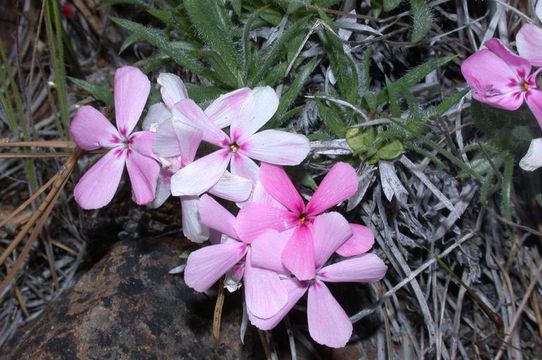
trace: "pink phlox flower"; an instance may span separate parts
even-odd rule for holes
[[[101,158],[81,177],[74,190],[75,201],[84,209],[96,209],[107,205],[112,199],[119,185],[125,164],[127,169],[132,187],[132,195],[134,202],[141,205],[151,202],[155,196],[156,185],[160,167],[152,151],[152,146],[154,135],[151,131],[132,132],[136,125],[142,113],[150,91],[150,83],[148,79],[139,69],[129,66],[125,66],[116,70],[114,82],[114,101],[115,105],[116,129],[101,113],[91,106],[83,106],[77,112],[70,125],[70,133],[75,143],[82,149],[91,151],[102,148],[111,149]]]
[[[174,105],[180,101],[188,98],[187,92],[183,82],[178,76],[166,73],[161,73],[157,81],[161,87],[161,91],[163,103],[156,104],[151,107],[144,121],[144,127],[156,133],[153,146],[153,151],[161,161],[162,165],[155,198],[152,205],[157,208],[162,205],[171,194],[171,176],[185,166],[193,162],[200,144],[203,137],[203,131],[180,120],[175,115]],[[184,235],[189,239],[195,242],[203,242],[209,238],[209,230],[200,223],[198,212],[198,196],[181,196],[180,200],[182,212],[182,227]],[[252,188],[251,180],[235,176],[226,171],[216,184],[208,191],[214,195],[232,201],[245,201]],[[218,123],[227,123],[232,114],[225,111],[220,111],[226,107],[224,104],[231,95],[225,95],[217,99],[209,108],[214,120]]]
[[[498,39],[492,38],[485,43],[487,49],[483,49],[471,55],[463,63],[460,70],[473,91],[472,97],[481,102],[500,108],[512,111],[518,109],[525,101],[539,123],[542,127],[542,92],[538,87],[536,79],[540,69],[531,74],[531,65],[528,60],[512,53]]]
[[[282,255],[282,260],[286,268],[300,280],[306,280],[314,277],[315,263],[312,240],[311,227],[315,217],[332,207],[349,198],[354,194],[358,186],[357,176],[353,167],[345,163],[336,163],[324,178],[308,203],[305,203],[282,167],[262,163],[260,173],[260,180],[266,192],[275,200],[275,204],[253,202],[246,204],[240,211],[238,215],[237,230],[242,237],[248,239],[253,239],[259,236],[268,229],[283,231],[289,229],[294,229]],[[344,256],[353,256],[364,252],[371,248],[374,242],[374,237],[370,229],[361,225],[351,224],[351,238],[337,251]]]
[[[532,65],[537,66],[542,66],[542,50],[540,44],[542,44],[542,29],[535,25],[527,23],[523,25],[519,31],[516,36],[516,45],[519,55],[524,58],[528,60]],[[539,1],[538,4],[542,10],[542,2]]]
[[[207,246],[193,252],[188,257],[184,274],[185,283],[196,291],[203,292],[207,290],[223,276],[228,272],[232,275],[243,279],[247,309],[250,313],[263,319],[269,318],[275,315],[287,304],[288,296],[285,285],[280,279],[277,273],[272,271],[253,266],[251,258],[251,246],[259,240],[250,241],[244,240],[237,234],[235,227],[236,218],[208,195],[203,195],[199,202],[199,212],[202,224],[223,234],[221,243]]]
[[[241,109],[236,117],[231,118],[229,135],[222,131],[219,125],[212,121],[212,117],[201,110],[192,100],[182,100],[174,106],[178,116],[185,122],[199,128],[203,131],[203,140],[219,147],[217,151],[196,160],[173,175],[171,185],[172,194],[179,196],[202,194],[218,182],[230,165],[232,174],[253,180],[257,179],[258,167],[253,160],[282,165],[297,165],[304,159],[310,150],[309,141],[305,136],[277,130],[271,130],[257,131],[269,121],[278,108],[279,98],[271,87],[263,87],[252,89],[242,89],[235,91],[235,95],[226,99],[232,108]]]
[[[252,246],[252,265],[264,268],[283,274],[282,280],[288,292],[288,302],[277,314],[270,318],[263,319],[249,312],[249,318],[252,324],[263,330],[269,330],[275,327],[287,314],[308,290],[307,311],[309,332],[312,338],[320,344],[332,347],[344,347],[352,335],[352,324],[348,316],[326,286],[324,282],[345,282],[368,283],[380,280],[386,273],[387,267],[377,255],[370,253],[348,258],[330,265],[324,266],[335,252],[348,241],[352,233],[350,224],[338,212],[330,212],[317,216],[314,220],[312,227],[315,259],[314,278],[305,281],[301,281],[287,276],[287,271],[284,267],[280,256],[274,256],[278,250],[287,246],[288,238],[279,236],[269,231],[262,234]]]

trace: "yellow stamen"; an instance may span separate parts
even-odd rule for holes
[[[525,82],[521,85],[524,90],[527,91],[529,90],[529,84],[526,82]]]
[[[305,214],[301,214],[299,218],[300,222],[302,225],[306,222],[307,218],[307,215]]]
[[[238,145],[235,143],[231,144],[230,145],[230,150],[235,153],[236,152],[239,150],[239,145]]]

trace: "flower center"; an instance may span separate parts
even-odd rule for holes
[[[305,224],[305,223],[308,219],[307,214],[303,213],[299,216],[299,220],[302,225]]]
[[[230,147],[230,150],[234,153],[235,153],[239,150],[239,146],[238,144],[234,142],[235,143],[231,143],[229,147]]]
[[[528,91],[529,90],[529,86],[528,82],[523,82],[521,85],[521,86],[524,91]]]

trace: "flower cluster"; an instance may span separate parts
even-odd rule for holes
[[[473,91],[472,95],[474,99],[495,107],[511,111],[519,109],[525,102],[542,128],[542,89],[536,79],[542,70],[542,52],[540,48],[542,41],[542,30],[533,24],[524,24],[516,36],[516,43],[519,56],[513,53],[503,45],[499,39],[493,38],[485,43],[486,48],[478,51],[465,60],[461,67],[462,74]],[[521,160],[520,165],[524,170],[532,171],[542,166],[542,138],[533,139],[525,157]],[[533,66],[538,68],[533,71]]]
[[[116,70],[114,88],[116,129],[101,113],[89,106],[81,107],[72,121],[70,132],[77,145],[85,150],[110,149],[88,170],[75,187],[75,200],[83,209],[97,209],[109,203],[118,188],[125,163],[132,187],[133,200],[138,204],[150,204],[157,208],[171,195],[180,197],[183,232],[188,239],[198,243],[208,240],[210,244],[189,254],[185,270],[185,283],[198,292],[206,291],[225,275],[224,285],[232,292],[243,286],[247,311],[251,323],[261,329],[270,329],[277,325],[307,292],[307,315],[310,335],[318,343],[333,347],[345,346],[351,335],[352,325],[347,315],[326,286],[326,282],[348,282],[369,283],[382,278],[388,268],[379,257],[367,252],[373,247],[374,237],[370,229],[362,225],[349,223],[340,213],[328,210],[351,197],[356,191],[358,182],[355,170],[347,163],[335,163],[306,204],[282,166],[300,164],[310,151],[309,140],[303,135],[270,129],[259,131],[272,117],[278,108],[279,98],[271,87],[243,88],[221,96],[203,110],[190,98],[181,79],[173,74],[160,74],[157,80],[163,102],[150,106],[143,123],[143,131],[132,132],[143,112],[151,88],[149,79],[137,68],[127,66]],[[235,216],[209,195],[235,202],[240,209]],[[202,141],[210,145],[201,148]]]

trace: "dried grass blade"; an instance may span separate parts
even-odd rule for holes
[[[22,141],[10,142],[6,139],[2,139],[0,142],[0,147],[41,147],[64,148],[75,148],[76,146],[72,141],[56,140],[51,140],[29,141]]]
[[[221,279],[218,290],[218,295],[215,306],[214,312],[212,333],[215,340],[218,341],[220,336],[220,329],[222,312],[224,301],[224,281],[225,280]]]
[[[33,152],[35,153],[0,153],[0,159],[24,159],[31,158],[29,159],[42,158],[47,158],[66,157],[71,155],[74,153],[68,152],[45,153],[37,153]]]

